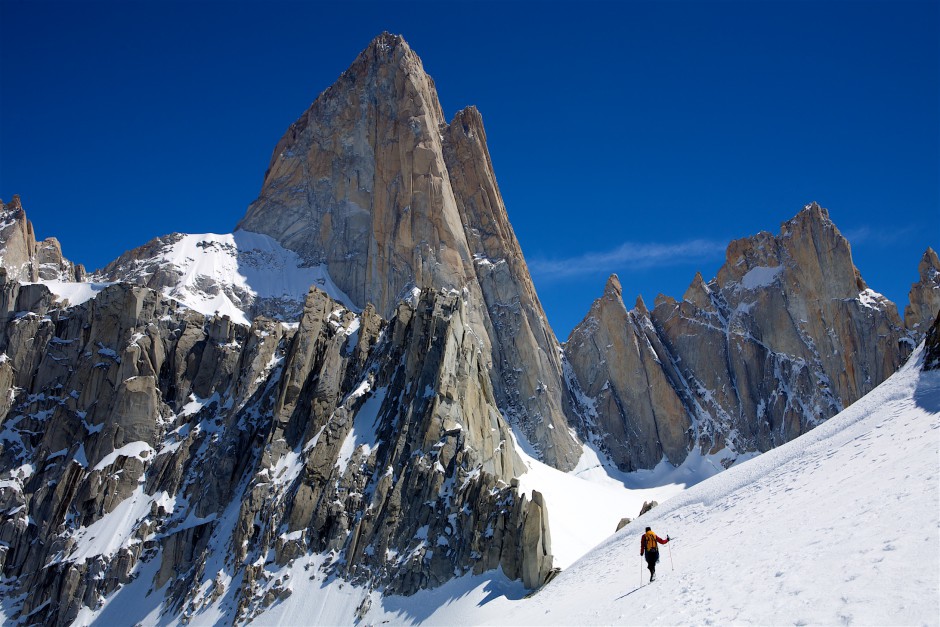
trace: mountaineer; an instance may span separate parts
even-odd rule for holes
[[[648,566],[651,576],[650,581],[652,582],[655,577],[655,565],[659,558],[658,544],[665,544],[669,542],[668,534],[665,540],[659,537],[652,531],[650,527],[646,527],[646,530],[641,539],[641,548],[640,555],[643,556],[645,554]]]

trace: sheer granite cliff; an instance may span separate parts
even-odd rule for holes
[[[269,235],[311,264],[325,264],[333,281],[359,308],[371,303],[381,315],[389,316],[412,288],[447,288],[466,291],[470,303],[469,322],[483,346],[499,407],[522,432],[546,462],[564,470],[573,468],[580,455],[580,445],[568,429],[557,340],[546,320],[497,186],[480,114],[473,107],[460,112],[449,125],[444,117],[433,82],[408,44],[398,36],[384,34],[375,39],[333,86],[323,92],[277,144],[258,199],[252,203],[237,228]]]

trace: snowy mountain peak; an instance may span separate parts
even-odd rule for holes
[[[394,34],[387,31],[384,31],[373,38],[365,50],[368,51],[377,51],[388,52],[400,46],[408,50],[412,50],[401,34]]]
[[[584,416],[584,430],[591,431],[598,422],[602,425],[596,443],[621,468],[653,468],[664,457],[677,464],[693,453],[726,455],[727,461],[755,451],[766,451],[807,431],[861,397],[896,370],[908,356],[911,345],[902,341],[903,329],[894,304],[864,286],[852,262],[850,247],[820,206],[813,204],[785,223],[779,236],[764,232],[732,242],[716,279],[707,283],[698,272],[681,301],[659,297],[649,320],[626,315],[617,293],[608,286],[565,345],[565,355],[580,389],[601,417]],[[865,346],[867,350],[845,350]]]
[[[693,280],[683,296],[683,300],[694,304],[701,309],[705,309],[710,308],[711,303],[710,298],[710,290],[704,280],[700,272],[697,272]]]
[[[358,311],[347,296],[336,287],[324,265],[306,266],[296,253],[285,249],[272,238],[266,235],[240,230],[230,234],[173,234],[155,239],[143,246],[126,253],[94,275],[93,279],[102,282],[127,282],[155,289],[206,315],[227,315],[238,323],[249,325],[255,316],[263,315],[284,321],[295,321],[300,314],[309,288],[314,285],[351,309]]]
[[[815,200],[805,206],[796,216],[782,225],[782,232],[788,231],[787,225],[802,223],[809,221],[815,222],[818,225],[826,225],[835,228],[830,216],[828,210],[820,205]]]
[[[479,137],[480,132],[483,130],[483,123],[482,114],[475,105],[469,105],[456,113],[448,126],[452,128],[458,128],[468,139],[474,139],[485,142],[485,136]]]
[[[4,211],[15,211],[22,210],[22,205],[21,198],[19,194],[14,194],[10,202],[5,204],[1,198],[0,201],[0,206],[2,206]]]

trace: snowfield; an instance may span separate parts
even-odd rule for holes
[[[322,574],[325,556],[309,555],[287,565],[271,579],[285,583],[291,592],[252,623],[266,625],[421,625],[939,625],[940,615],[940,372],[922,373],[922,347],[900,371],[854,405],[798,439],[686,488],[716,470],[707,458],[698,458],[683,466],[621,476],[604,469],[603,461],[589,450],[574,473],[560,473],[524,455],[529,471],[520,481],[522,491],[540,490],[546,497],[557,566],[565,568],[556,579],[529,597],[521,584],[495,572],[463,577],[410,597],[389,597]],[[151,590],[160,556],[138,565],[137,578],[107,598],[98,610],[84,609],[75,624],[179,624],[179,617],[164,614],[163,590]],[[232,506],[220,517],[220,532],[213,535],[214,556],[206,567],[227,590],[240,585],[240,576],[225,572],[222,556],[238,509]],[[639,537],[647,525],[673,541],[662,547],[656,582],[651,583],[639,554]],[[205,603],[189,619],[192,625],[231,624],[234,611],[227,594],[212,600],[207,588]],[[642,500],[671,495],[669,500],[614,534],[620,516],[634,517]]]
[[[266,235],[239,230],[229,234],[185,234],[156,259],[158,267],[176,268],[181,275],[180,284],[164,289],[164,294],[174,298],[207,316],[217,312],[245,325],[250,325],[251,321],[245,312],[254,299],[282,299],[297,303],[298,315],[310,286],[315,285],[335,299],[353,308],[351,301],[332,281],[325,265],[305,267],[298,254],[284,248],[274,239]]]
[[[46,280],[37,282],[45,285],[57,298],[60,301],[67,301],[68,306],[78,306],[97,296],[97,294],[111,283],[105,282],[73,282],[57,280]]]
[[[689,489],[632,524],[587,555],[528,601],[507,604],[500,616],[488,615],[484,622],[512,624],[610,624],[937,625],[940,618],[940,372],[921,373],[922,353],[920,349],[903,369],[857,403],[804,436]],[[656,582],[639,588],[641,574],[639,536],[650,525],[660,536],[671,535],[676,541],[662,547]]]

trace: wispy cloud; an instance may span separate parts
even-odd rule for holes
[[[712,240],[696,239],[690,241],[674,243],[642,242],[626,242],[612,250],[586,253],[579,256],[555,259],[534,258],[529,261],[528,265],[533,274],[544,279],[562,279],[595,274],[668,265],[681,265],[715,258],[724,254],[728,243]]]
[[[858,227],[852,228],[842,231],[842,235],[846,238],[853,247],[864,246],[875,246],[880,247],[893,245],[899,242],[909,240],[915,232],[915,228],[912,226],[890,228],[872,227],[864,225]]]

